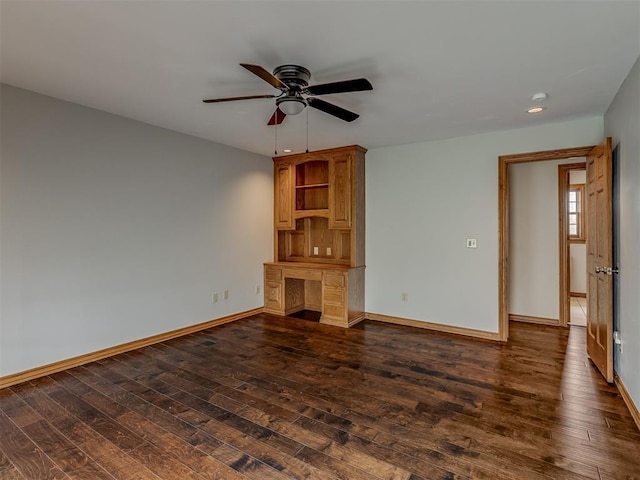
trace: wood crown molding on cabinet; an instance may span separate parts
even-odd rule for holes
[[[254,309],[193,325],[107,348],[34,368],[6,376],[0,377],[0,389],[66,370],[122,353],[137,349],[210,328],[252,316],[263,312],[263,306]]]

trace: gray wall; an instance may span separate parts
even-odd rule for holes
[[[366,311],[370,312],[492,332],[498,332],[498,155],[589,145],[600,142],[603,135],[603,117],[589,117],[559,123],[452,139],[369,150],[367,157],[367,194],[366,217],[367,234]],[[477,249],[466,249],[466,238],[477,238]],[[408,293],[408,302],[402,302],[402,292]]]
[[[1,109],[0,310],[0,376],[261,306],[262,294],[256,294],[256,285],[262,285],[262,262],[272,260],[272,163],[271,159],[5,85],[0,90]],[[229,289],[230,299],[211,304],[211,292]]]
[[[605,115],[605,135],[613,137],[613,146],[618,148],[619,160],[620,196],[619,200],[620,214],[620,252],[619,299],[618,326],[624,343],[622,353],[616,348],[615,361],[615,370],[627,388],[636,405],[640,407],[640,240],[640,58],[635,64]]]

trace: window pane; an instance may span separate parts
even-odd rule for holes
[[[569,224],[572,225],[576,225],[577,223],[577,215],[575,214],[570,214],[569,217]]]
[[[577,225],[569,225],[569,235],[576,236],[577,236]]]
[[[577,200],[577,192],[575,191],[570,191],[569,194],[569,201],[572,202],[576,202]]]
[[[574,202],[570,202],[569,205],[569,212],[573,213],[577,212],[577,204]]]

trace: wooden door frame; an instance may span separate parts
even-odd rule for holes
[[[498,281],[499,309],[499,340],[506,341],[509,335],[508,305],[509,269],[509,198],[508,167],[512,164],[585,157],[594,149],[594,145],[580,147],[532,152],[498,156],[498,170],[499,202],[498,210],[499,226],[499,277]]]
[[[559,326],[566,327],[570,320],[570,243],[568,237],[568,214],[566,201],[570,187],[569,178],[570,171],[582,170],[586,170],[586,158],[585,161],[568,164],[564,164],[558,165],[558,196],[559,218],[559,252],[560,278],[559,289],[560,295]],[[582,215],[586,215],[586,210],[584,207],[586,204],[585,198],[583,198],[583,208]],[[585,231],[581,233],[586,237],[586,226]]]

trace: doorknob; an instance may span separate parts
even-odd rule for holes
[[[596,267],[595,269],[595,273],[597,274],[602,273],[611,276],[614,274],[619,274],[619,270],[618,268],[608,267]]]

